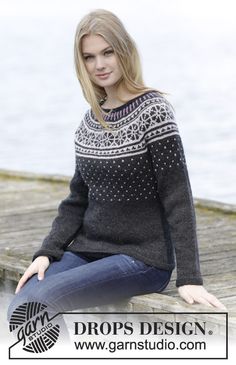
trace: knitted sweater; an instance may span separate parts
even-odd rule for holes
[[[52,223],[51,230],[44,240],[42,246],[35,254],[33,259],[40,255],[44,255],[59,261],[65,250],[83,253],[127,254],[157,268],[171,270],[177,265],[177,275],[176,286],[191,284],[202,285],[203,281],[201,277],[196,229],[196,220],[192,194],[183,147],[173,108],[166,98],[155,91],[149,91],[112,110],[109,116],[105,117],[106,123],[114,129],[110,132],[99,123],[91,109],[87,110],[75,133],[75,173],[70,182],[70,194],[59,204],[57,216]]]

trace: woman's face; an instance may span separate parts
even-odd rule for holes
[[[85,65],[91,80],[96,84],[106,89],[112,86],[121,78],[122,74],[119,67],[113,48],[108,44],[102,36],[98,35],[87,35],[82,38],[82,54],[84,61]],[[104,76],[98,76],[104,74],[108,74]]]

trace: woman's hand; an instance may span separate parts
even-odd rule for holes
[[[192,304],[195,302],[207,305],[207,306],[221,308],[219,309],[227,310],[225,306],[213,295],[208,292],[203,286],[199,285],[184,285],[179,287],[178,286],[178,290],[179,294],[187,303]]]
[[[44,274],[48,267],[50,263],[49,258],[45,256],[40,256],[36,258],[27,269],[19,281],[15,291],[15,294],[17,294],[28,279],[34,274],[38,273],[38,280],[43,280],[44,278]]]

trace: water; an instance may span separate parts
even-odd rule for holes
[[[191,18],[187,12],[172,9],[173,2],[151,1],[151,7],[157,6],[157,12],[148,12],[147,19],[143,19],[142,8],[138,7],[135,17],[125,11],[125,3],[121,2],[120,7],[109,5],[105,7],[120,15],[137,44],[141,57],[145,82],[148,85],[170,93],[169,99],[175,107],[177,120],[185,149],[193,193],[195,197],[210,199],[236,204],[236,171],[235,167],[236,153],[236,135],[234,106],[236,93],[236,55],[235,40],[236,32],[230,22],[230,11],[222,7],[222,20],[220,13],[212,14],[205,14],[205,18]],[[72,2],[71,14],[66,16],[10,16],[0,17],[0,44],[1,56],[0,79],[0,120],[1,124],[0,145],[0,168],[56,174],[72,175],[74,168],[74,133],[83,115],[89,106],[83,97],[73,66],[73,41],[76,25],[81,16],[93,7],[94,2],[90,2],[91,6],[85,5],[73,15],[74,2]],[[145,21],[145,29],[141,26]],[[101,2],[100,7],[106,2]]]

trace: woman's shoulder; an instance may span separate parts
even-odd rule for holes
[[[154,90],[149,92],[150,97],[154,99],[157,103],[163,103],[163,102],[171,104],[170,103],[170,102],[167,95],[168,95],[167,93],[163,93],[159,91],[154,89]]]
[[[91,114],[92,110],[93,109],[89,108],[82,114],[82,116],[79,121],[77,126],[76,129],[75,133],[79,133],[77,132],[86,124],[86,120],[90,119]]]
[[[150,113],[152,113],[152,111],[165,111],[170,113],[175,114],[175,112],[174,108],[172,104],[165,94],[162,94],[161,92],[154,90],[155,91],[150,91],[148,94],[148,98],[146,98],[145,102],[143,105],[143,111],[144,113],[148,111]]]

